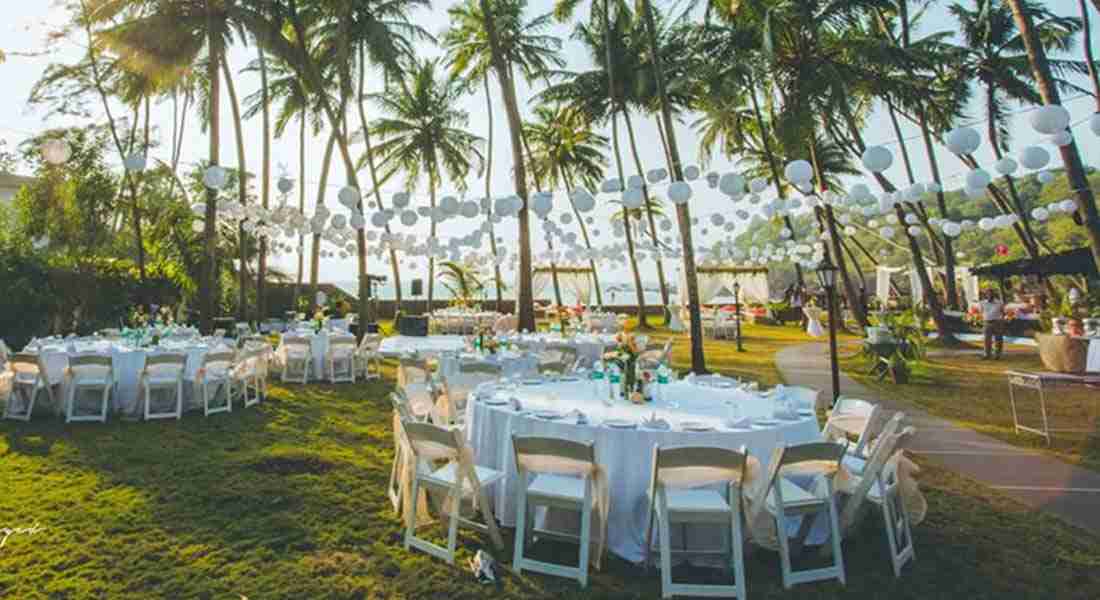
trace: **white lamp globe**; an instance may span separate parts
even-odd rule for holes
[[[994,225],[997,228],[1003,228],[1011,225],[1012,221],[1007,215],[999,215],[993,219]]]
[[[450,196],[446,196],[440,200],[440,208],[445,216],[450,217],[458,214],[460,207],[457,198]]]
[[[686,204],[690,199],[692,195],[692,190],[691,185],[685,182],[680,181],[671,183],[668,189],[668,195],[670,200],[675,204],[679,205]]]
[[[627,189],[642,188],[644,185],[644,179],[640,175],[634,174],[636,175],[630,175],[627,180]]]
[[[192,231],[196,233],[203,233],[205,229],[205,222],[198,220],[192,221]]]
[[[968,188],[975,189],[982,189],[987,187],[991,181],[991,177],[989,173],[982,169],[975,169],[968,172],[966,176],[966,184]]]
[[[544,218],[552,211],[552,194],[545,192],[537,192],[531,196],[531,208],[540,218]]]
[[[493,210],[495,216],[505,217],[510,216],[512,208],[512,203],[508,197],[500,197],[495,200]]]
[[[725,218],[722,214],[718,213],[711,214],[710,220],[712,224],[717,227],[721,227],[725,222]]]
[[[365,226],[365,219],[362,213],[357,212],[351,215],[349,222],[351,227],[357,230],[362,230]]]
[[[895,228],[888,226],[884,226],[879,230],[882,237],[887,238],[892,238],[895,233]]]
[[[802,160],[795,160],[787,164],[784,171],[784,174],[787,180],[797,185],[810,182],[813,178],[813,167],[808,161]]]
[[[630,209],[636,209],[641,207],[644,203],[643,190],[639,187],[637,188],[629,188],[622,194],[622,201],[624,206]]]
[[[844,234],[848,236],[852,236],[856,235],[857,231],[855,227],[850,225],[844,228]]]
[[[221,189],[226,185],[228,177],[228,172],[223,168],[219,166],[211,166],[204,172],[203,179],[204,185],[211,190],[217,190]]]
[[[908,235],[915,237],[919,235],[921,230],[918,226],[914,225],[910,225],[907,229]]]
[[[1006,176],[1012,175],[1017,170],[1018,166],[1017,162],[1013,159],[1009,157],[1005,157],[995,163],[994,168],[999,174]]]
[[[942,229],[945,234],[949,237],[953,238],[959,236],[962,231],[961,226],[957,223],[952,222],[948,222],[943,225]]]
[[[351,208],[357,205],[361,197],[358,188],[347,186],[340,189],[338,193],[338,199],[341,204],[349,208]]]
[[[347,224],[347,216],[340,214],[333,216],[331,222],[331,226],[335,229],[339,230],[344,228]]]
[[[880,173],[886,170],[892,165],[893,157],[890,151],[886,148],[882,146],[868,146],[862,154],[861,160],[864,167],[868,170],[874,173]]]
[[[1050,155],[1044,148],[1037,146],[1028,146],[1023,149],[1020,154],[1020,162],[1025,168],[1032,169],[1040,169],[1046,166],[1050,160]]]
[[[381,228],[386,225],[386,218],[384,212],[379,211],[372,214],[371,219],[371,223],[374,227]]]
[[[744,194],[745,182],[743,177],[736,173],[725,173],[719,180],[718,186],[721,192],[732,197],[739,197]]]
[[[413,210],[405,210],[400,213],[400,221],[404,226],[409,227],[414,226],[418,219],[418,214]]]
[[[916,215],[912,214],[906,214],[905,219],[905,223],[908,225],[915,225],[919,223],[919,219]]]
[[[1070,123],[1070,115],[1067,109],[1059,105],[1044,105],[1033,111],[1030,117],[1030,122],[1033,129],[1042,134],[1053,135],[1066,129]]]
[[[585,213],[591,211],[595,206],[595,198],[585,190],[578,190],[573,195],[572,199],[574,207],[580,212]]]
[[[951,152],[958,155],[964,155],[973,153],[979,147],[981,140],[980,136],[977,131],[969,127],[961,127],[949,131],[946,137],[946,145]]]
[[[857,183],[852,185],[849,191],[849,198],[851,198],[857,202],[861,202],[872,196],[870,190],[866,184],[861,183]]]
[[[684,179],[688,181],[693,181],[699,178],[700,174],[700,168],[694,165],[690,165],[685,167],[683,171]]]

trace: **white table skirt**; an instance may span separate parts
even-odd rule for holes
[[[593,400],[587,382],[522,386],[514,393],[527,410],[548,406],[546,396],[552,393],[557,396],[556,408],[564,412],[580,407],[588,416],[590,425],[577,425],[575,419],[544,420],[527,414],[518,414],[506,406],[489,406],[471,397],[467,404],[468,436],[478,464],[503,471],[507,476],[490,491],[497,517],[507,526],[514,526],[516,517],[515,496],[517,481],[511,438],[513,434],[543,435],[595,443],[597,461],[608,475],[611,499],[608,548],[617,555],[632,562],[642,561],[644,553],[653,445],[698,445],[737,449],[744,444],[766,471],[773,450],[779,443],[792,444],[819,441],[821,437],[815,417],[792,421],[781,421],[779,425],[734,431],[721,429],[707,432],[688,432],[675,430],[683,419],[722,422],[729,408],[718,399],[734,393],[743,416],[768,416],[771,410],[771,400],[735,391],[711,389],[683,382],[672,383],[668,392],[684,404],[677,410],[651,404],[636,406],[621,402],[610,408]],[[639,420],[654,412],[673,421],[674,430],[615,429],[599,425],[604,418],[627,416]],[[690,549],[717,548],[721,542],[721,532],[709,526],[691,526],[674,532],[673,545],[682,544],[681,534],[686,532]],[[549,518],[551,528],[576,528],[576,517],[565,512],[555,511]]]
[[[1089,343],[1087,358],[1086,369],[1087,372],[1100,372],[1100,339],[1096,338],[1092,338]]]
[[[126,348],[109,342],[100,341],[92,343],[78,343],[77,349],[79,353],[93,352],[111,356],[114,375],[117,385],[111,396],[110,412],[120,414],[126,418],[141,419],[144,413],[139,387],[140,374],[144,370],[146,358],[149,354],[182,353],[187,355],[183,389],[183,410],[201,409],[201,400],[193,393],[191,383],[202,363],[204,355],[211,350],[208,346],[197,345],[174,347],[162,347],[155,350]],[[47,377],[51,384],[60,384],[57,410],[62,410],[68,393],[64,372],[68,365],[69,356],[73,354],[66,346],[45,346],[40,351]],[[225,351],[232,351],[226,346]]]
[[[379,348],[379,353],[384,356],[397,357],[414,352],[423,355],[430,355],[448,352],[460,352],[466,348],[465,337],[456,335],[406,336],[399,336],[385,337],[381,342]]]
[[[309,338],[312,357],[312,366],[311,379],[322,380],[325,376],[325,357],[328,351],[330,336],[350,336],[348,332],[338,332],[332,333],[323,330],[320,334],[310,331],[299,331],[284,333],[280,338],[280,343],[275,353],[277,360],[281,363],[286,359],[286,351],[281,340],[288,336]]]

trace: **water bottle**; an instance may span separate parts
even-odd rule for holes
[[[597,361],[592,368],[590,375],[592,396],[594,400],[599,400],[602,395],[605,376],[604,371],[604,366],[602,361]]]
[[[667,388],[669,381],[670,370],[666,364],[662,363],[658,367],[656,375],[655,398],[657,402],[665,402],[667,395]]]
[[[620,398],[621,384],[621,378],[622,374],[617,364],[612,363],[609,372],[609,391],[608,396],[610,400],[616,400]]]

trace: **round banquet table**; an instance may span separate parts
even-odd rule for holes
[[[627,561],[640,562],[644,555],[653,446],[697,445],[738,449],[742,445],[761,462],[762,472],[766,472],[773,450],[780,444],[806,443],[822,439],[815,416],[803,412],[786,420],[772,419],[776,402],[758,393],[683,381],[669,383],[666,397],[679,401],[679,407],[669,408],[666,403],[630,404],[621,400],[609,407],[594,394],[592,386],[583,380],[535,383],[534,378],[508,388],[496,383],[480,387],[467,401],[467,434],[478,464],[502,471],[508,476],[496,484],[491,492],[497,517],[507,526],[514,526],[516,515],[515,496],[517,479],[511,440],[512,434],[548,436],[595,443],[596,459],[608,475],[611,501],[607,548]],[[692,549],[720,547],[722,533],[710,526],[688,525],[673,532],[673,545],[682,544],[684,534]],[[654,414],[672,425],[669,430],[643,428],[621,429],[604,424],[607,419],[626,419],[638,424]],[[556,511],[550,516],[551,528],[576,529],[576,515]],[[737,407],[741,427],[730,428],[727,399]],[[684,431],[682,426],[695,421],[715,428],[710,431]],[[520,403],[521,412],[514,411],[512,404],[489,405],[514,398]],[[562,418],[535,416],[545,408],[560,413]],[[578,425],[576,410],[583,412],[588,423]]]
[[[562,344],[570,346],[577,350],[577,358],[590,365],[601,359],[606,350],[616,345],[616,334],[599,334],[587,333],[568,336],[563,336],[559,333],[524,333],[502,336],[504,340],[523,348],[537,350],[539,346],[551,344]],[[638,340],[644,343],[644,336]]]
[[[494,354],[488,353],[463,352],[459,353],[444,353],[439,356],[439,373],[446,376],[459,373],[464,365],[489,365],[501,368],[501,375],[505,377],[514,377],[533,376],[538,374],[538,357],[532,354],[506,350]]]
[[[288,331],[280,336],[280,344],[274,353],[281,364],[286,359],[286,350],[282,340],[286,337],[300,337],[309,339],[312,357],[311,378],[317,380],[323,380],[325,376],[325,357],[328,351],[330,337],[346,337],[352,335],[345,331],[334,331],[322,330],[318,334],[315,329],[304,330],[300,329],[292,331]]]
[[[71,355],[82,353],[93,353],[110,356],[117,386],[110,398],[109,412],[121,414],[124,418],[141,419],[144,413],[139,390],[139,377],[145,366],[146,358],[151,354],[178,353],[187,355],[183,389],[183,407],[185,411],[202,408],[201,399],[193,395],[191,382],[202,364],[203,358],[211,349],[211,343],[197,338],[193,340],[163,340],[156,348],[132,348],[121,342],[110,340],[66,340],[42,344],[37,350],[45,367],[47,378],[51,384],[61,384],[61,396],[57,398],[57,410],[62,412],[67,394],[65,372]],[[233,352],[231,346],[219,344],[218,350]]]
[[[463,351],[466,347],[466,340],[463,336],[457,335],[402,336],[398,335],[383,338],[378,350],[381,355],[391,357],[398,357],[414,353],[422,355],[436,355],[447,352],[453,353]]]

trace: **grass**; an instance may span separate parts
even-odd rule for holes
[[[1040,436],[1027,433],[1015,434],[1005,370],[1043,371],[1035,347],[1010,347],[1000,361],[986,361],[973,352],[937,351],[914,367],[910,383],[898,386],[867,375],[868,366],[857,354],[846,357],[842,363],[845,371],[861,383],[893,399],[909,403],[935,415],[1018,446],[1040,449],[1052,453],[1065,461],[1100,470],[1100,434],[1097,430],[1097,418],[1100,408],[1096,390],[1080,387],[1062,387],[1046,393],[1048,415],[1051,427],[1091,430],[1091,433],[1057,432],[1050,448]],[[1017,389],[1017,405],[1022,422],[1035,426],[1041,423],[1037,392]]]
[[[450,566],[401,546],[401,525],[384,492],[393,451],[386,382],[341,386],[273,386],[268,399],[257,407],[207,419],[190,414],[181,421],[68,426],[42,417],[30,423],[0,422],[0,528],[42,526],[36,535],[12,535],[0,552],[0,599],[241,599],[502,598],[507,599],[658,598],[659,577],[612,557],[584,592],[571,582],[538,575],[505,573],[500,589],[477,585],[463,566]],[[753,598],[1100,598],[1100,547],[1096,538],[929,464],[920,478],[930,505],[929,517],[915,532],[918,560],[897,580],[889,567],[881,521],[874,517],[844,546],[849,584],[819,583],[782,590],[776,553],[752,550],[747,560],[748,591]],[[728,352],[729,343],[708,343],[708,363],[720,371],[778,377],[769,361],[777,346],[802,341],[797,330],[760,329],[746,341],[747,353]],[[464,565],[477,549],[486,548],[508,566],[511,550],[492,551],[485,536],[463,531],[458,565]],[[535,552],[575,555],[574,548],[541,545]],[[678,342],[676,361],[687,359]]]

